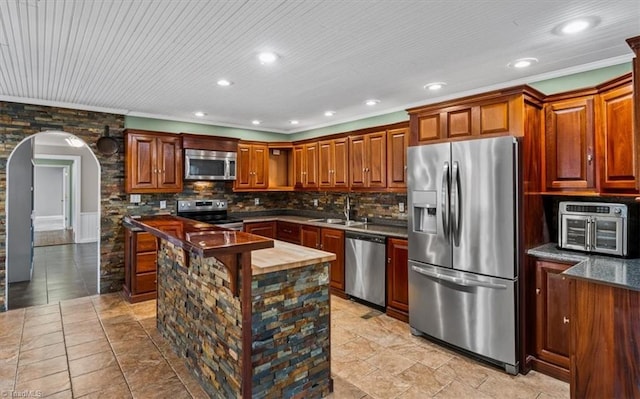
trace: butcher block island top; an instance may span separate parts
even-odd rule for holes
[[[233,231],[180,217],[163,215],[150,217],[124,219],[127,225],[150,233],[159,239],[157,259],[157,327],[211,397],[219,398],[292,397],[325,397],[333,390],[330,366],[330,329],[329,262],[335,259],[334,254],[241,232]]]

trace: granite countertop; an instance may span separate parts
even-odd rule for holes
[[[271,215],[267,216],[244,217],[242,221],[246,223],[257,222],[282,221],[310,225],[320,227],[354,231],[365,231],[370,233],[383,235],[391,237],[402,238],[406,239],[408,236],[407,227],[403,227],[388,225],[367,223],[365,224],[350,226],[346,226],[342,224],[337,224],[321,222],[317,221],[318,218],[313,218],[300,216],[282,215]]]
[[[277,240],[274,240],[274,247],[265,249],[257,250],[252,252],[252,274],[256,275],[279,271],[321,263],[332,261],[336,259],[336,255],[332,253],[327,252],[297,245]]]
[[[640,258],[629,259],[599,255],[592,255],[559,249],[555,243],[549,243],[529,250],[528,249],[527,254],[543,259],[576,264],[562,273],[569,277],[631,290],[640,291]]]

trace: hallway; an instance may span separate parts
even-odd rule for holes
[[[9,284],[8,297],[8,309],[14,309],[57,302],[63,300],[93,295],[97,293],[97,243],[81,244],[61,245],[38,247],[34,247],[33,272],[32,281],[13,283]]]

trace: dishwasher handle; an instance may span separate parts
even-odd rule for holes
[[[358,232],[353,232],[347,231],[349,232],[345,232],[345,239],[352,239],[365,241],[383,244],[387,243],[386,242],[386,237],[378,235],[362,233]]]

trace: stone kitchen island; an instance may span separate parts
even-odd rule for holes
[[[258,398],[325,397],[332,391],[330,367],[330,329],[329,262],[335,259],[334,254],[241,232],[227,230],[184,218],[163,215],[136,219],[126,218],[124,223],[145,230],[158,238],[157,307],[157,328],[185,361],[208,394],[215,398]]]

